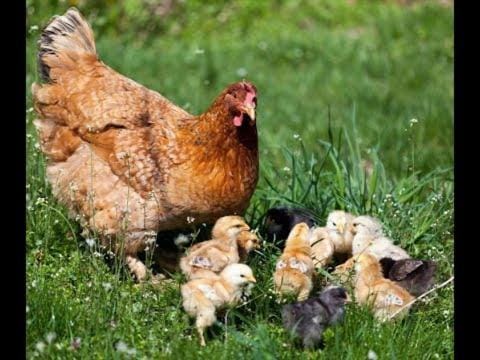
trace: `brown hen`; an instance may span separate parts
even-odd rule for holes
[[[207,111],[198,116],[193,116],[157,93],[119,74],[101,62],[97,56],[92,30],[76,9],[70,9],[65,15],[53,18],[41,35],[38,58],[43,85],[33,84],[34,105],[40,119],[35,121],[39,134],[42,150],[48,159],[47,174],[55,197],[68,208],[72,216],[79,218],[83,227],[98,233],[104,245],[124,254],[131,269],[140,280],[146,277],[146,267],[137,257],[159,230],[170,230],[202,223],[212,223],[222,215],[241,214],[246,210],[258,180],[258,145],[255,114],[257,92],[255,86],[245,81],[230,85],[220,94]]]

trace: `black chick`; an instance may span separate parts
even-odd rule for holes
[[[275,207],[268,210],[265,216],[264,229],[268,240],[271,241],[276,240],[276,244],[283,248],[286,240],[292,228],[297,224],[304,222],[310,227],[315,226],[315,218],[313,214],[306,209],[298,208]]]
[[[284,328],[295,337],[302,340],[304,348],[314,348],[321,344],[323,333],[327,326],[335,324],[343,319],[345,310],[344,306],[347,299],[347,293],[345,289],[341,287],[329,287],[321,292],[318,296],[297,303],[284,305],[281,312]]]
[[[424,293],[430,289],[434,282],[434,277],[437,265],[434,261],[410,259],[404,259],[396,261],[390,258],[382,258],[380,261],[384,277],[394,281],[404,288],[411,294],[416,297]]]

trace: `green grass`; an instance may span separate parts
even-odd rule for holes
[[[120,72],[159,92],[193,113],[201,113],[225,85],[245,77],[259,88],[258,124],[260,137],[261,178],[246,217],[253,226],[259,226],[263,212],[275,204],[294,204],[311,209],[323,223],[329,211],[339,208],[380,217],[390,235],[414,257],[435,259],[439,263],[438,282],[448,279],[453,273],[453,9],[430,2],[405,7],[374,1],[359,1],[355,7],[339,1],[244,2],[245,6],[210,2],[202,6],[196,1],[181,4],[170,16],[154,21],[135,8],[142,1],[125,1],[133,6],[123,13],[120,4],[97,8],[97,17],[91,19],[98,34],[97,48],[103,61]],[[151,286],[139,287],[118,267],[111,268],[79,237],[79,227],[55,201],[45,178],[45,161],[39,150],[33,125],[34,113],[27,110],[27,356],[53,359],[78,358],[118,359],[130,356],[136,358],[206,358],[289,359],[294,358],[363,359],[371,349],[381,358],[402,359],[453,358],[453,286],[444,287],[416,304],[407,318],[398,323],[378,325],[366,310],[350,304],[344,323],[327,331],[323,351],[309,352],[294,348],[281,326],[279,308],[272,294],[272,275],[278,250],[267,244],[261,253],[248,259],[259,282],[248,305],[229,311],[227,325],[216,325],[208,332],[207,347],[201,350],[192,323],[181,308],[180,275],[160,288]],[[27,27],[45,25],[51,15],[65,11],[69,2],[44,4],[30,0]],[[27,89],[38,79],[34,57],[38,32],[33,27],[27,39]],[[115,350],[119,340],[137,353],[129,355]],[[373,174],[366,178],[361,165],[364,160],[372,163]],[[81,338],[79,350],[72,351],[70,343],[76,338]],[[50,345],[46,339],[48,332],[57,335]]]

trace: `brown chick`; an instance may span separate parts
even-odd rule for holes
[[[219,274],[211,278],[190,280],[187,284],[182,285],[181,292],[183,299],[183,306],[186,312],[192,317],[196,317],[196,326],[200,339],[201,346],[205,346],[204,331],[207,327],[213,325],[216,320],[216,310],[223,308],[229,305],[234,305],[240,302],[244,293],[244,289],[250,285],[256,282],[251,269],[247,265],[241,264],[230,264]]]
[[[256,234],[251,231],[243,231],[237,236],[238,254],[239,252],[240,262],[245,262],[247,258],[249,253],[254,250],[257,250],[261,248],[261,244],[260,240]]]
[[[309,231],[309,226],[305,223],[299,223],[293,227],[287,239],[283,253],[276,265],[276,269],[274,275],[274,280],[275,290],[278,294],[283,295],[293,294],[297,296],[297,300],[301,301],[307,298],[313,286],[312,281],[314,266],[311,256],[311,248],[308,237]]]
[[[389,320],[392,315],[409,303],[415,299],[410,293],[394,282],[383,277],[382,268],[376,257],[370,254],[364,253],[354,257],[355,281],[355,287],[354,291],[356,303],[371,306],[375,316],[382,321]],[[406,306],[397,316],[397,318],[402,318],[408,313],[410,306]]]
[[[54,17],[43,31],[39,43],[38,63],[42,84],[33,84],[32,89],[35,110],[40,118],[35,121],[42,151],[48,159],[46,173],[56,199],[68,208],[70,216],[79,220],[83,228],[98,234],[103,245],[124,256],[129,267],[139,281],[146,277],[147,269],[137,256],[160,231],[180,229],[204,223],[211,224],[218,218],[230,214],[243,214],[257,185],[259,165],[256,120],[257,91],[254,85],[245,81],[235,83],[224,89],[205,112],[198,116],[190,114],[161,95],[121,75],[103,63],[97,53],[93,33],[89,25],[76,9],[70,9],[64,15]]]
[[[238,216],[226,216],[217,220],[212,232],[213,239],[194,245],[180,261],[180,268],[189,280],[208,277],[221,272],[228,264],[238,263],[240,259],[237,242],[238,236],[243,232],[247,232],[251,229],[245,222],[243,218]]]

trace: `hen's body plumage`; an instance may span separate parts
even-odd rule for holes
[[[72,8],[63,16],[54,18],[43,32],[40,42],[39,65],[44,85],[33,84],[34,106],[41,119],[36,121],[42,149],[48,158],[47,175],[56,198],[68,207],[72,216],[77,216],[84,227],[99,232],[104,245],[112,245],[118,252],[120,243],[124,243],[124,253],[136,259],[136,253],[145,249],[145,241],[159,231],[187,227],[187,218],[193,219],[194,224],[213,223],[217,218],[229,214],[242,214],[247,207],[258,180],[258,165],[257,132],[253,122],[255,116],[256,88],[247,82],[234,84],[225,89],[204,114],[193,116],[157,93],[119,74],[101,62],[96,53],[92,30],[78,12]],[[136,276],[142,277],[146,269],[142,268]]]

